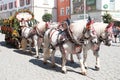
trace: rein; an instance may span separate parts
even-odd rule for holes
[[[67,35],[69,41],[70,40],[73,43],[77,45],[82,45],[83,44],[77,41],[74,38],[71,30],[70,27],[67,25],[67,28],[65,32],[66,32],[66,35]],[[67,24],[67,23],[66,23]]]
[[[50,47],[53,49],[55,49],[56,46],[61,45],[66,41],[59,40],[61,39],[59,37],[64,31],[57,30],[56,28],[51,28],[48,34],[48,38],[51,40],[52,37],[55,32],[58,31],[59,32],[57,36],[57,44],[55,45],[50,44]],[[53,30],[54,30],[54,31],[53,32]]]

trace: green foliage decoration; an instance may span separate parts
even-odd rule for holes
[[[52,15],[48,13],[46,13],[42,16],[42,20],[45,22],[50,22],[51,18],[52,20]]]
[[[102,16],[103,20],[104,23],[109,23],[113,21],[112,16],[108,13],[107,12]]]

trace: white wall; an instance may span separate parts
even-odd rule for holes
[[[100,0],[96,0],[96,8],[97,10],[101,10],[102,8],[102,1]]]
[[[44,22],[42,21],[42,17],[45,13],[45,11],[46,9],[48,13],[52,14],[53,18],[53,21],[57,21],[57,7],[56,9],[57,5],[56,0],[46,0],[49,2],[45,4],[44,0],[38,1],[40,0],[34,0],[34,12],[33,12],[35,16],[35,20],[36,19],[40,22]]]
[[[47,7],[51,8],[55,7],[54,2],[57,0],[34,0],[34,6],[41,7]],[[44,2],[47,1],[47,3]]]
[[[57,5],[57,2],[56,4],[57,0],[46,0],[47,1],[46,5],[44,1],[46,1],[44,0],[30,0],[32,1],[31,5],[22,7],[19,7],[18,10],[21,9],[27,8],[33,12],[35,16],[35,20],[36,19],[41,22],[42,22],[42,17],[44,14],[46,9],[47,11],[48,9],[48,13],[51,13],[53,16],[53,21],[57,21],[57,9],[56,11],[57,7],[56,9]],[[12,12],[13,16],[15,12],[16,9],[17,11],[17,8],[12,8],[14,9],[4,10],[6,11],[2,10],[4,11],[0,11],[0,18],[3,18],[4,19],[9,17],[11,12]],[[0,0],[0,4],[4,4],[7,3],[16,1],[14,0],[2,0],[1,2]]]
[[[116,10],[120,11],[120,0],[115,0],[115,10]]]

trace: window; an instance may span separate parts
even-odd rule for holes
[[[17,5],[15,4],[17,4],[15,0],[14,2],[14,6],[16,9]]]
[[[0,11],[2,11],[2,5],[0,5]]]
[[[15,0],[14,3],[14,7],[16,8],[20,6],[20,0]]]
[[[110,2],[115,2],[115,0],[110,0]]]
[[[12,16],[12,11],[10,11],[10,16]]]
[[[60,10],[60,14],[61,16],[64,15],[64,8],[61,8]]]
[[[26,0],[26,5],[29,5],[31,0]]]
[[[20,5],[21,7],[24,6],[24,0],[20,0]]]
[[[60,0],[60,2],[64,2],[64,0]]]
[[[44,13],[48,13],[48,10],[44,10]]]
[[[12,9],[13,7],[13,2],[10,2],[9,5],[9,9]]]
[[[7,4],[4,4],[3,6],[3,10],[7,10]]]
[[[48,0],[44,0],[44,4],[43,2],[44,5],[48,5]]]
[[[69,15],[70,13],[70,8],[68,7],[66,7],[66,15]]]
[[[4,10],[7,10],[7,4],[5,4],[5,6]]]

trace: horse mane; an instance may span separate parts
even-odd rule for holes
[[[87,21],[81,20],[79,21],[78,21],[71,23],[70,28],[72,32],[76,32],[77,33],[82,32],[86,25]],[[74,27],[73,28],[73,26],[74,26]]]
[[[39,23],[35,26],[41,31],[45,31],[46,29],[46,23],[44,22],[40,22],[42,23]]]
[[[82,37],[83,35],[83,31],[85,28],[87,21],[81,20],[80,21],[74,22],[70,24],[69,29],[68,31],[71,37],[76,44],[80,44],[79,41]]]

